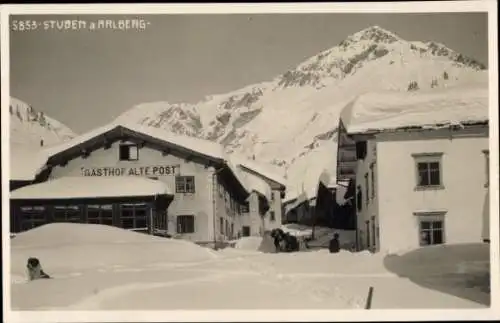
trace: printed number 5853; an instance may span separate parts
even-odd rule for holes
[[[11,26],[13,31],[25,31],[36,30],[38,27],[38,25],[36,21],[32,20],[13,20]]]

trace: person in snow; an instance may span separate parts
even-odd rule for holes
[[[299,251],[299,246],[298,241],[296,237],[291,235],[288,233],[285,234],[286,247],[286,251],[289,252]]]
[[[40,262],[38,258],[30,257],[27,262],[27,264],[28,276],[30,281],[38,279],[47,279],[51,278],[49,275],[44,272],[41,266]]]
[[[281,247],[281,243],[279,243],[283,240],[284,232],[280,229],[273,229],[271,232],[271,236],[273,239],[274,245],[276,249],[276,252],[280,252],[282,248]]]
[[[338,253],[340,249],[339,242],[339,234],[337,233],[335,233],[333,239],[330,240],[329,247],[329,252],[332,253]]]

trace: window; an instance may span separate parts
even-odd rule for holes
[[[177,233],[194,233],[195,231],[195,219],[193,215],[179,215],[181,216],[177,216]]]
[[[420,246],[443,244],[445,239],[444,228],[444,213],[437,214],[435,213],[422,213],[418,214],[419,228],[419,238]]]
[[[224,234],[224,219],[222,218],[220,218],[220,233],[223,234]]]
[[[365,183],[365,189],[366,199],[365,197],[366,205],[370,204],[369,203],[369,182],[368,173],[366,173],[364,177]]]
[[[218,192],[220,197],[223,197],[224,193],[224,189],[222,185],[220,183],[216,184],[218,185]]]
[[[91,224],[113,225],[113,216],[112,205],[111,204],[107,205],[87,205],[87,222]]]
[[[239,207],[241,208],[241,213],[244,214],[249,213],[249,205],[247,204],[243,204]]]
[[[250,236],[250,227],[248,226],[243,226],[242,229],[242,235],[246,237]]]
[[[28,206],[20,208],[22,217],[21,218],[21,230],[24,231],[43,225],[47,223],[45,209],[45,207],[41,206]]]
[[[139,150],[138,145],[134,144],[120,144],[119,149],[119,160],[122,161],[134,161],[138,160],[139,156]]]
[[[375,169],[374,168],[375,164],[373,162],[370,166],[371,182],[371,198],[374,199],[375,197],[375,172],[374,174]]]
[[[441,163],[442,153],[432,153],[430,154],[419,154],[413,155],[415,159],[416,163],[417,173],[417,188],[423,189],[430,188],[437,188],[442,187],[442,178]]]
[[[234,223],[231,223],[230,234],[231,238],[235,237],[234,236]]]
[[[194,193],[195,191],[195,180],[194,176],[176,176],[175,185],[176,183],[176,193]]]
[[[361,212],[362,210],[362,200],[363,202],[362,194],[362,190],[360,186],[357,187],[356,202],[358,212]]]
[[[373,248],[376,248],[376,235],[377,229],[375,221],[375,216],[373,216],[371,217],[372,225],[372,244]]]
[[[230,226],[228,221],[227,220],[226,218],[225,223],[225,235],[228,236],[230,235]]]
[[[276,220],[275,216],[275,212],[274,211],[270,211],[270,219],[271,221],[275,221]]]
[[[484,150],[483,152],[485,156],[485,178],[486,176],[485,181],[484,187],[489,187],[489,150]]]
[[[78,205],[65,205],[63,206],[55,206],[53,216],[54,222],[66,222],[77,223],[81,222],[81,211]]]
[[[121,227],[125,229],[129,229],[133,230],[135,229],[139,229],[143,230],[148,228],[148,216],[150,209],[149,205],[142,203],[137,204],[124,204],[120,205],[120,213]]]

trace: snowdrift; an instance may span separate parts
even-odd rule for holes
[[[36,257],[40,259],[42,266],[47,273],[54,276],[72,274],[93,269],[103,270],[122,267],[145,266],[149,264],[161,264],[184,263],[208,260],[213,258],[214,254],[208,249],[187,241],[168,239],[134,232],[110,226],[91,224],[56,223],[45,225],[19,234],[11,241],[11,274],[16,277],[25,276],[26,261],[30,257]]]

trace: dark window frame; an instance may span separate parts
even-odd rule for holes
[[[83,223],[83,208],[79,205],[65,204],[67,205],[58,205],[54,206],[53,211],[53,218],[54,222],[63,223]],[[63,216],[61,217],[58,216],[62,213]],[[78,218],[74,215],[78,214],[79,216]]]
[[[47,210],[45,206],[23,206],[19,208],[21,217],[21,223],[22,231],[29,230],[43,225],[48,223]]]
[[[120,143],[119,146],[119,161],[138,161],[139,159],[139,146],[138,144],[130,143]],[[131,158],[131,151],[130,153],[131,148],[135,148],[137,153],[135,158]]]
[[[369,190],[370,192],[369,185],[369,176],[368,172],[364,174],[365,186],[365,193],[366,195],[365,202],[367,206],[369,205],[370,197]]]
[[[370,167],[371,177],[371,199],[374,199],[375,197],[375,163],[371,163]]]
[[[195,215],[186,214],[184,215],[177,215],[176,218],[176,230],[178,234],[191,234],[196,232],[195,223]]]
[[[196,176],[188,175],[179,175],[175,176],[175,187],[176,193],[190,194],[194,194],[196,192],[195,177]]]
[[[91,205],[87,205],[87,223],[92,224],[110,225],[111,227],[113,224],[113,204],[93,204]],[[91,212],[97,212],[97,217],[90,216]]]
[[[358,185],[356,191],[356,207],[358,212],[362,212],[363,208],[363,192],[361,186]]]
[[[270,210],[270,220],[272,221],[276,221],[275,211],[274,210]]]
[[[437,245],[446,243],[446,229],[445,212],[422,212],[416,214],[418,223],[418,232],[419,246],[423,247],[428,246]],[[435,236],[434,232],[440,232],[440,241],[436,243],[436,240],[439,240],[439,235]],[[425,237],[424,237],[423,233],[427,233]]]
[[[149,213],[151,211],[151,207],[145,203],[125,203],[119,205],[119,211],[120,227],[127,230],[141,230],[148,229],[149,225],[148,221]],[[133,213],[129,216],[123,216],[123,210],[127,211],[131,211]],[[129,221],[130,219],[133,226],[129,227],[124,224],[124,220]],[[144,215],[140,216],[136,214],[138,210],[145,211]],[[138,225],[143,223],[146,225]]]
[[[443,153],[421,153],[419,154],[413,154],[415,165],[416,179],[416,183],[415,190],[444,189],[443,174]],[[435,183],[436,177],[433,177],[433,173],[435,174],[437,171],[437,181],[439,181]]]

